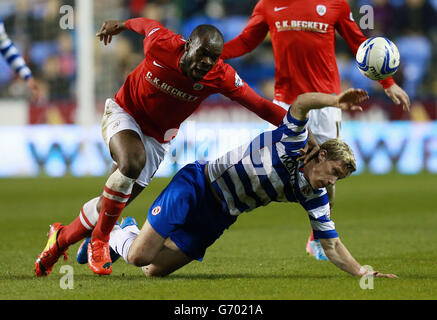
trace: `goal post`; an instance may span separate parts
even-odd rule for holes
[[[94,62],[94,37],[95,33],[94,26],[94,16],[93,14],[94,0],[76,0],[76,11],[77,43],[77,105],[75,123],[83,127],[88,127],[96,123],[95,100],[95,85]]]

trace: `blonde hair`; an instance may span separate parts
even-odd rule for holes
[[[356,164],[354,155],[352,149],[343,141],[339,139],[331,139],[326,141],[320,145],[320,150],[327,150],[327,160],[338,161],[342,161],[348,175],[355,171],[356,171]]]

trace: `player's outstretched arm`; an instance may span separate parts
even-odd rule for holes
[[[100,41],[103,41],[105,45],[109,44],[112,40],[112,36],[116,35],[127,29],[125,22],[126,21],[116,20],[107,20],[109,21],[105,21],[99,31],[95,36],[99,37]]]
[[[260,96],[250,87],[245,83],[243,85],[235,90],[235,88],[221,92],[226,96],[231,99],[237,102],[249,110],[253,112],[263,119],[276,126],[279,126],[287,113],[283,108],[268,100]],[[234,86],[235,72],[234,72],[230,78],[231,80],[232,86]]]
[[[126,30],[130,30],[140,34],[146,37],[150,37],[152,34],[156,35],[155,32],[161,29],[165,29],[162,24],[158,21],[152,19],[144,18],[133,18],[125,21],[117,20],[111,20],[105,21],[96,36],[100,38],[100,41],[103,41],[105,45],[109,44],[112,40],[112,36],[116,35]]]
[[[244,29],[240,35],[224,44],[223,52],[221,56],[223,60],[232,58],[239,57],[252,51],[264,40],[269,30],[269,26],[265,19],[264,1],[259,1],[255,7],[251,17],[247,25]]]
[[[305,93],[298,96],[290,109],[291,116],[298,120],[307,120],[309,111],[313,109],[319,109],[329,106],[340,108],[345,111],[349,110],[356,111],[363,111],[359,104],[365,101],[369,98],[367,92],[361,89],[352,89],[352,88],[343,92],[337,96],[323,93],[311,92],[313,93]]]
[[[343,0],[341,13],[335,27],[339,33],[344,39],[348,45],[353,55],[355,56],[361,43],[367,40],[358,26],[355,21],[351,18],[352,16],[349,4]],[[395,83],[392,77],[377,81],[382,85],[387,96],[397,105],[402,105],[404,110],[409,111],[410,109],[410,100],[408,94],[399,86]]]
[[[397,278],[397,276],[393,274],[384,274],[377,271],[368,271],[357,262],[342,243],[338,237],[337,238],[325,239],[319,239],[322,246],[324,250],[326,255],[330,261],[340,269],[351,274],[355,276],[361,276],[372,275],[378,277]]]

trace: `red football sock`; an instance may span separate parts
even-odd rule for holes
[[[310,241],[314,241],[314,233],[312,229],[310,237]]]
[[[127,195],[119,192],[114,191],[105,186],[105,191],[102,197],[102,201],[100,213],[98,222],[92,233],[92,239],[99,239],[103,241],[109,241],[109,235],[113,228],[126,204],[126,203],[130,196],[130,194]],[[119,200],[124,199],[121,201]]]
[[[111,174],[106,183],[102,197],[102,202],[98,220],[92,234],[92,240],[99,239],[106,242],[109,241],[109,235],[118,219],[127,202],[130,197],[132,189],[136,179],[130,178],[121,173],[119,169]]]
[[[92,230],[97,222],[99,216],[99,212],[97,210],[97,204],[99,200],[99,196],[90,200],[83,205],[79,214],[79,215],[73,222],[66,226],[59,232],[57,240],[59,248],[64,249],[73,244],[91,235]]]
[[[58,235],[57,242],[60,249],[62,250],[79,241],[87,237],[91,234],[91,230],[84,227],[79,217],[77,217],[72,223],[62,229]]]

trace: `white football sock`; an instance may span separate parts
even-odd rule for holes
[[[115,225],[110,234],[109,244],[112,249],[121,256],[122,256],[125,261],[129,263],[128,259],[128,255],[130,247],[140,232],[137,226],[134,225],[126,227],[123,230],[119,225]]]
[[[80,220],[82,224],[86,229],[91,230],[94,228],[97,222],[99,217],[99,213],[97,210],[97,204],[99,200],[100,197],[97,197],[90,200],[86,203],[83,206],[79,214]]]

